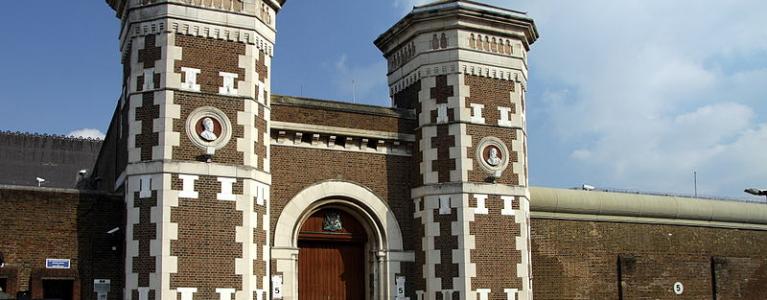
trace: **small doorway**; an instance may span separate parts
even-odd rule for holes
[[[43,296],[44,300],[72,300],[73,290],[73,280],[58,279],[43,279],[42,283],[43,289]]]
[[[8,284],[8,279],[6,278],[0,278],[0,292],[8,293],[8,288],[7,290]]]
[[[341,209],[333,208],[319,209],[304,222],[299,233],[298,279],[299,283],[298,290],[300,300],[356,300],[365,299],[366,273],[366,250],[367,234],[365,229],[355,217]]]

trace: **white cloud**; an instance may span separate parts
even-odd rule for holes
[[[767,169],[754,164],[767,159],[767,123],[763,98],[767,93],[767,61],[759,59],[767,53],[767,21],[760,12],[767,11],[767,2],[755,1],[720,2],[716,1],[648,1],[644,0],[608,1],[551,1],[530,0],[517,3],[536,20],[542,38],[532,48],[530,58],[531,78],[531,106],[539,106],[540,113],[528,119],[532,127],[544,128],[535,139],[548,139],[570,148],[562,152],[565,156],[545,160],[560,160],[562,167],[558,172],[580,176],[586,169],[596,184],[675,192],[692,191],[692,171],[697,169],[704,183],[703,192],[738,196],[747,181],[759,186],[767,185]]]
[[[89,128],[82,128],[84,129],[79,129],[72,131],[65,135],[75,137],[89,138],[96,139],[104,139],[105,135],[104,133],[97,129]]]
[[[484,3],[527,12],[536,21],[541,37],[532,47],[530,58],[530,113],[531,140],[549,140],[536,145],[547,148],[554,144],[565,149],[553,153],[539,148],[547,157],[530,156],[533,176],[560,185],[570,185],[586,181],[600,185],[672,192],[692,192],[692,171],[698,170],[701,192],[739,197],[746,185],[763,186],[767,184],[767,168],[760,166],[767,158],[767,108],[764,104],[767,85],[767,35],[766,2],[757,0],[730,1],[592,0],[571,1],[527,0],[512,2],[505,0],[489,0]],[[413,6],[431,2],[421,0],[392,0],[404,16]],[[536,174],[536,165],[554,164],[553,174]]]
[[[361,102],[378,105],[389,106],[387,81],[386,76],[387,71],[386,62],[382,60],[377,61],[370,64],[356,65],[349,64],[347,54],[342,54],[334,64],[335,74],[334,83],[340,94],[347,95],[350,101],[356,99],[357,104]]]

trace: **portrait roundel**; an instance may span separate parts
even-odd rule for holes
[[[482,157],[485,162],[489,165],[495,167],[499,166],[503,161],[503,155],[499,147],[491,144],[486,146],[482,151]]]
[[[221,135],[222,130],[221,122],[216,118],[211,116],[207,116],[198,120],[195,126],[195,131],[200,138],[204,140],[209,142],[213,142],[218,139]]]
[[[495,177],[500,177],[501,173],[507,168],[509,161],[509,151],[505,144],[499,139],[495,137],[486,137],[481,139],[476,150],[476,158],[479,162],[480,167],[487,173]]]
[[[225,114],[220,110],[213,107],[200,107],[192,112],[187,119],[186,125],[187,134],[191,141],[197,146],[203,149],[214,148],[219,149],[225,146],[231,137],[231,123]]]

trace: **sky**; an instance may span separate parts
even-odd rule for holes
[[[697,172],[699,194],[726,197],[750,198],[742,190],[747,187],[767,187],[767,17],[767,2],[758,0],[676,0],[590,0],[568,1],[538,0],[490,0],[482,2],[526,12],[535,20],[541,36],[529,52],[530,65],[528,127],[530,183],[537,186],[574,187],[586,184],[598,187],[670,193],[693,194],[694,188],[693,172]],[[26,1],[8,1],[0,12],[0,24],[4,37],[0,52],[0,130],[20,131],[97,137],[104,134],[120,93],[121,72],[117,39],[119,23],[104,1],[48,1],[31,5]],[[272,72],[273,93],[389,106],[385,61],[372,41],[422,0],[333,0],[321,1],[289,0],[278,16],[278,37]]]

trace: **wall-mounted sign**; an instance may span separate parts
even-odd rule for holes
[[[47,269],[70,269],[71,265],[71,263],[70,259],[55,259],[50,258],[46,259],[46,264],[45,264]]]
[[[405,299],[405,284],[406,278],[403,276],[397,276],[395,280],[396,284],[396,295],[395,299]]]
[[[95,279],[94,282],[94,292],[97,293],[97,300],[106,300],[111,286],[111,280],[107,279]]]
[[[679,295],[683,294],[684,290],[684,287],[682,283],[681,282],[678,282],[674,283],[673,287],[675,294]]]
[[[283,299],[282,291],[282,287],[283,279],[281,275],[274,275],[276,276],[272,276],[272,299]]]

